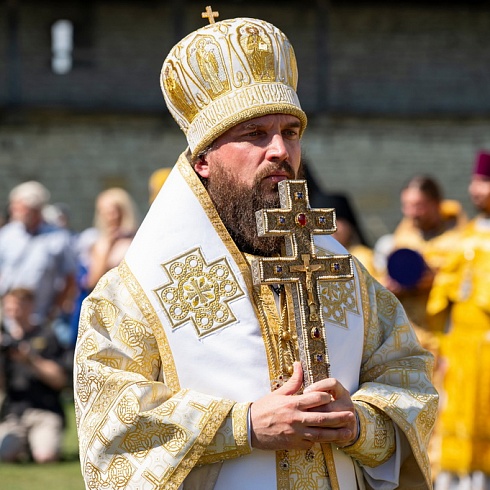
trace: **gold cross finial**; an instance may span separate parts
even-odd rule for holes
[[[215,23],[215,17],[216,19],[219,15],[219,12],[217,11],[213,11],[211,6],[206,6],[206,11],[201,14],[203,19],[206,18],[210,19],[209,20],[210,25],[211,24]]]

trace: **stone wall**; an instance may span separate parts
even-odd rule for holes
[[[304,151],[324,188],[348,191],[372,239],[392,229],[400,217],[398,197],[401,185],[416,172],[430,173],[440,179],[448,197],[460,199],[471,214],[466,188],[474,155],[480,147],[490,148],[490,2],[389,2],[347,1],[313,2],[236,0],[215,5],[222,17],[248,16],[266,18],[285,31],[295,47],[300,73],[299,96],[311,119],[304,140]],[[22,0],[1,3],[0,9],[0,66],[0,206],[5,206],[9,189],[23,180],[35,178],[50,187],[54,201],[65,201],[72,209],[72,225],[78,230],[90,225],[96,193],[111,185],[123,185],[134,195],[143,214],[147,207],[147,179],[155,167],[172,165],[186,141],[168,114],[159,87],[159,71],[165,55],[178,38],[203,24],[199,14],[203,7],[203,2],[178,0],[63,2]],[[73,19],[75,31],[74,70],[63,76],[53,74],[50,65],[50,25],[59,18]],[[6,7],[17,3],[16,16]]]
[[[419,119],[323,117],[312,117],[303,141],[304,155],[311,164],[317,179],[325,189],[349,193],[371,240],[391,230],[400,216],[398,197],[401,186],[415,173],[427,173],[439,178],[447,197],[461,200],[469,214],[473,212],[467,196],[467,186],[475,151],[480,148],[490,148],[490,119]],[[91,224],[95,195],[106,187],[120,185],[128,189],[135,198],[142,213],[147,210],[148,178],[157,167],[172,166],[185,145],[185,139],[172,119],[155,116],[119,115],[88,116],[40,113],[2,123],[0,135],[0,205],[5,206],[9,189],[23,180],[37,179],[49,187],[54,201],[66,202],[72,210],[72,225],[79,230]]]
[[[221,19],[245,16],[264,18],[274,23],[286,33],[295,47],[299,69],[299,95],[305,109],[310,113],[370,114],[407,116],[434,115],[490,115],[490,2],[390,2],[314,1],[306,2],[265,0],[260,2],[235,0],[218,5]],[[182,36],[203,25],[201,17],[202,2],[191,0],[156,1],[144,0],[138,2],[101,0],[65,2],[50,0],[42,2],[10,0],[18,5],[15,16],[6,6],[9,2],[0,4],[0,52],[7,54],[0,58],[0,107],[14,103],[23,107],[50,107],[157,112],[164,112],[159,85],[159,70],[168,51]],[[64,75],[55,75],[51,70],[51,47],[50,28],[54,21],[63,18],[72,20],[75,30],[72,71]],[[321,9],[320,4],[330,5]]]

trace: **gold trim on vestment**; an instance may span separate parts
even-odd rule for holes
[[[124,259],[117,268],[123,281],[150,326],[155,337],[158,345],[164,378],[164,383],[175,393],[180,390],[180,384],[173,356],[168,341],[166,334],[158,316],[143,289]]]
[[[267,325],[266,320],[261,313],[258,307],[257,302],[253,300],[255,292],[252,280],[250,267],[244,254],[238,248],[232,239],[220,218],[211,200],[207,191],[202,184],[194,169],[191,166],[189,160],[190,154],[188,150],[179,156],[176,166],[186,181],[201,205],[203,209],[219,237],[236,263],[245,282],[250,300],[260,325],[265,346],[267,346]],[[269,371],[270,379],[274,379],[274,364],[269,356],[273,353],[268,350],[267,357],[269,364]]]
[[[233,431],[239,454],[248,454],[250,451],[248,432],[248,415],[251,403],[252,402],[247,402],[243,403],[236,403],[233,408],[232,413]]]
[[[403,417],[403,414],[398,413],[396,408],[393,407],[388,401],[383,398],[374,396],[369,396],[361,394],[357,394],[353,400],[359,400],[378,408],[388,415],[388,416],[406,435],[412,449],[415,458],[420,468],[425,469],[424,474],[428,488],[432,488],[432,484],[430,476],[430,467],[427,452],[422,452],[418,444],[412,444],[412,442],[417,440],[414,425],[412,424]],[[430,421],[427,421],[428,425],[432,425]],[[432,412],[437,413],[434,409]],[[437,405],[437,398],[435,402]]]
[[[327,468],[328,473],[328,477],[332,488],[332,490],[341,490],[334,461],[333,450],[332,444],[321,444]]]
[[[197,437],[193,445],[186,454],[186,456],[180,460],[180,465],[174,471],[165,483],[165,489],[177,490],[183,482],[188,474],[195,466],[213,438],[216,432],[221,425],[234,404],[233,401],[221,399],[223,400],[213,402],[213,408],[206,411],[209,413],[208,421],[202,419],[200,425],[204,427]],[[192,402],[188,402],[188,405],[192,406]]]
[[[248,401],[243,403],[235,403],[222,424],[213,440],[205,449],[197,464],[200,466],[210,464],[219,463],[230,459],[234,459],[251,453],[251,448],[248,442],[248,412],[250,404]]]
[[[361,304],[363,318],[364,332],[364,338],[363,345],[366,345],[368,336],[369,324],[369,313],[370,309],[369,298],[369,294],[367,286],[367,281],[362,280],[363,276],[364,278],[370,277],[369,274],[362,264],[353,256],[353,261],[357,272],[358,282],[359,286],[360,286]]]
[[[363,465],[369,467],[375,467],[384,463],[392,456],[396,448],[396,443],[394,427],[388,416],[373,406],[357,400],[355,406],[359,421],[360,431],[358,439],[355,443],[349,446],[342,448],[344,452],[358,461]]]
[[[420,404],[427,406],[426,415],[420,414],[416,421],[408,420],[407,413],[396,407],[396,403],[390,401],[386,388],[382,397],[372,394],[366,395],[362,387],[365,377],[369,382],[382,374],[387,366],[374,366],[366,372],[361,372],[360,382],[361,386],[360,390],[352,397],[353,401],[362,401],[384,412],[404,433],[411,446],[415,460],[421,469],[428,488],[433,488],[430,473],[430,467],[427,452],[421,450],[416,433],[421,429],[417,424],[424,423],[428,428],[433,426],[437,412],[433,405],[438,403],[438,398],[431,392],[418,393],[412,390],[410,394],[416,400],[420,400]],[[393,294],[385,289],[376,289],[377,282],[369,274],[365,274],[366,284],[362,289],[363,312],[366,312],[370,299],[370,294],[375,294],[378,308],[383,296],[385,302],[393,303],[393,314],[397,308],[401,308]],[[409,373],[412,367],[415,372],[425,371],[429,380],[431,367],[426,361],[412,354],[411,360],[398,368],[402,373]],[[371,338],[372,332],[368,325],[372,325],[377,328],[380,313],[372,310],[365,323],[365,346],[375,341],[380,342]],[[399,325],[394,317],[392,321],[396,328],[408,331],[412,328],[405,317],[406,325]],[[365,348],[363,354],[363,364],[367,361],[366,357],[371,355],[370,350]],[[398,387],[394,386],[391,391],[395,397]],[[424,448],[428,441],[421,441]],[[426,353],[420,348],[421,355]],[[374,381],[369,384],[376,386]],[[375,318],[370,317],[376,314]],[[426,434],[428,440],[427,429]]]

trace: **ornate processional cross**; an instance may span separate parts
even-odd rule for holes
[[[280,257],[271,257],[256,259],[252,262],[252,273],[254,285],[289,284],[294,306],[294,314],[300,357],[304,373],[304,386],[330,376],[330,370],[321,303],[319,299],[319,281],[330,281],[347,280],[353,278],[353,264],[351,255],[316,256],[313,238],[315,234],[331,234],[336,230],[334,209],[310,209],[305,180],[285,180],[278,183],[281,208],[256,211],[258,236],[284,236],[286,256]]]
[[[213,11],[211,6],[206,6],[206,11],[201,13],[202,18],[208,18],[210,24],[214,24],[215,22],[215,17],[216,19],[219,15],[219,12],[217,11]]]

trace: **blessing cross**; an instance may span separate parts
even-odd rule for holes
[[[215,23],[215,20],[213,20],[219,16],[219,12],[217,11],[213,11],[211,6],[206,6],[206,11],[201,13],[203,19],[208,17],[210,25]]]
[[[286,255],[282,257],[271,257],[255,259],[252,263],[252,273],[254,285],[290,284],[291,288],[300,359],[303,367],[305,387],[312,383],[330,376],[330,370],[321,303],[319,299],[319,281],[330,281],[347,280],[353,278],[353,264],[351,255],[316,256],[314,238],[314,234],[332,234],[336,229],[334,209],[310,209],[305,180],[286,180],[278,183],[281,208],[256,211],[258,236],[284,236]]]

